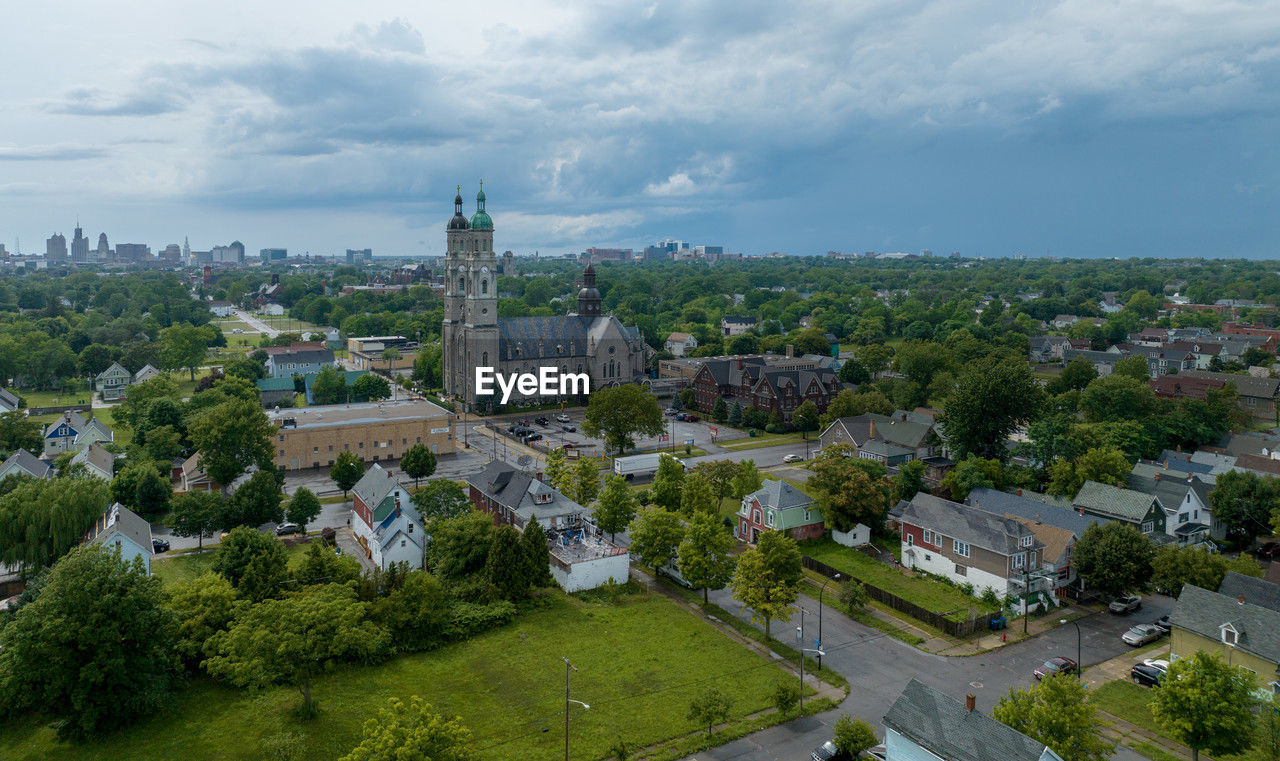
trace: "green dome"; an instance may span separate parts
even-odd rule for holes
[[[493,222],[489,215],[484,211],[480,210],[473,215],[470,221],[470,228],[473,230],[493,230]]]

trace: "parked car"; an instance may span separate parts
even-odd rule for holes
[[[569,415],[562,413],[556,416],[556,421],[563,423],[568,423],[571,419]]]
[[[153,549],[153,553],[161,553],[169,551],[170,547],[170,543],[168,541],[159,539],[152,539]]]
[[[1141,646],[1157,640],[1162,636],[1162,632],[1158,628],[1151,624],[1139,624],[1134,626],[1122,635],[1122,640],[1126,643],[1132,646]]]
[[[689,416],[685,413],[681,412],[676,414],[676,421],[686,421]]]
[[[699,422],[701,418],[697,415],[691,414],[687,414],[684,418],[686,422]]]
[[[668,416],[676,416],[679,414],[678,411],[672,408],[668,408],[664,410],[664,414]]]
[[[1164,634],[1167,635],[1171,633],[1171,625],[1168,615],[1163,615],[1152,624]]]
[[[526,444],[541,440],[544,437],[540,434],[535,432],[533,433],[529,433],[523,437],[523,440]]]
[[[1109,612],[1117,614],[1126,614],[1138,610],[1141,606],[1141,597],[1137,595],[1129,595],[1118,597],[1109,604]]]
[[[544,426],[549,425],[549,419],[546,417],[538,417],[533,420],[537,425]]]
[[[1034,677],[1038,680],[1063,672],[1072,673],[1077,669],[1077,663],[1072,659],[1060,656],[1055,656],[1033,670]]]
[[[1167,674],[1169,666],[1169,661],[1162,659],[1145,659],[1142,665],[1158,670],[1162,676]]]
[[[279,524],[275,530],[277,536],[295,535],[303,532],[301,526],[295,523],[286,522],[286,523]]]
[[[802,462],[804,459],[803,457],[797,454],[789,454],[783,457],[783,462],[786,463]]]
[[[577,432],[576,426],[569,424],[563,424],[560,429],[564,432]]]
[[[1258,559],[1273,560],[1280,556],[1280,543],[1269,541],[1259,546],[1255,551]]]
[[[1153,667],[1142,664],[1137,664],[1131,668],[1131,677],[1134,683],[1144,686],[1158,686],[1163,678],[1164,673]]]
[[[847,758],[847,755],[843,753],[838,749],[833,740],[827,740],[811,752],[811,761],[832,761]]]

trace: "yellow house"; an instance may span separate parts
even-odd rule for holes
[[[1219,654],[1226,663],[1244,668],[1255,675],[1260,692],[1270,694],[1278,690],[1277,680],[1280,676],[1280,611],[1249,602],[1245,594],[1235,596],[1209,591],[1189,584],[1184,586],[1171,615],[1171,654],[1173,658],[1186,657],[1200,650]]]

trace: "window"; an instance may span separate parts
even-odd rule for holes
[[[910,533],[907,533],[906,536],[907,543],[909,547],[914,546],[914,535]]]
[[[318,452],[318,447],[313,447],[313,454],[317,454]]]
[[[412,534],[414,529],[414,525],[410,522],[408,529],[408,534]]]
[[[924,544],[934,544],[932,531],[926,528],[923,532],[923,536],[922,540]]]
[[[333,451],[333,445],[328,445],[328,451],[331,452]]]
[[[1026,553],[1018,553],[1012,556],[1012,568],[1017,569],[1023,568],[1026,562]]]
[[[774,523],[774,511],[770,510],[766,512],[766,526],[772,527]]]
[[[1147,534],[1151,534],[1154,530],[1154,521],[1144,521],[1141,525],[1141,529],[1142,533]]]
[[[1020,540],[1020,546],[1025,547],[1032,547],[1034,540],[1034,536],[1023,536]]]
[[[361,442],[357,444],[359,449],[363,449],[364,448],[364,444],[365,443]]]
[[[1233,647],[1238,643],[1238,632],[1229,624],[1224,624],[1221,628],[1221,637],[1223,643]]]
[[[959,576],[967,576],[967,567],[962,565],[957,564],[955,567],[955,574]]]
[[[282,442],[285,440],[285,437],[282,435],[279,436],[279,441]]]
[[[953,540],[953,547],[954,553],[962,557],[970,557],[971,552],[969,543]]]

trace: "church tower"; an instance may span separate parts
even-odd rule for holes
[[[589,317],[598,317],[601,313],[601,296],[596,287],[596,272],[589,262],[583,273],[583,286],[578,294],[578,315]]]
[[[470,225],[462,212],[462,199],[459,185],[454,202],[455,212],[447,225],[447,250],[445,260],[445,306],[442,330],[442,367],[443,383],[446,393],[457,394],[465,387],[465,369],[461,360],[464,353],[463,346],[465,339],[463,324],[463,306],[465,298],[466,276],[465,257],[463,251]]]
[[[477,208],[469,222],[463,214],[460,187],[455,198],[455,213],[447,226],[447,251],[445,269],[445,310],[442,333],[445,392],[466,399],[474,399],[474,368],[480,366],[496,367],[500,365],[497,304],[497,258],[493,248],[494,225],[486,210],[486,198],[482,186],[476,197]]]

